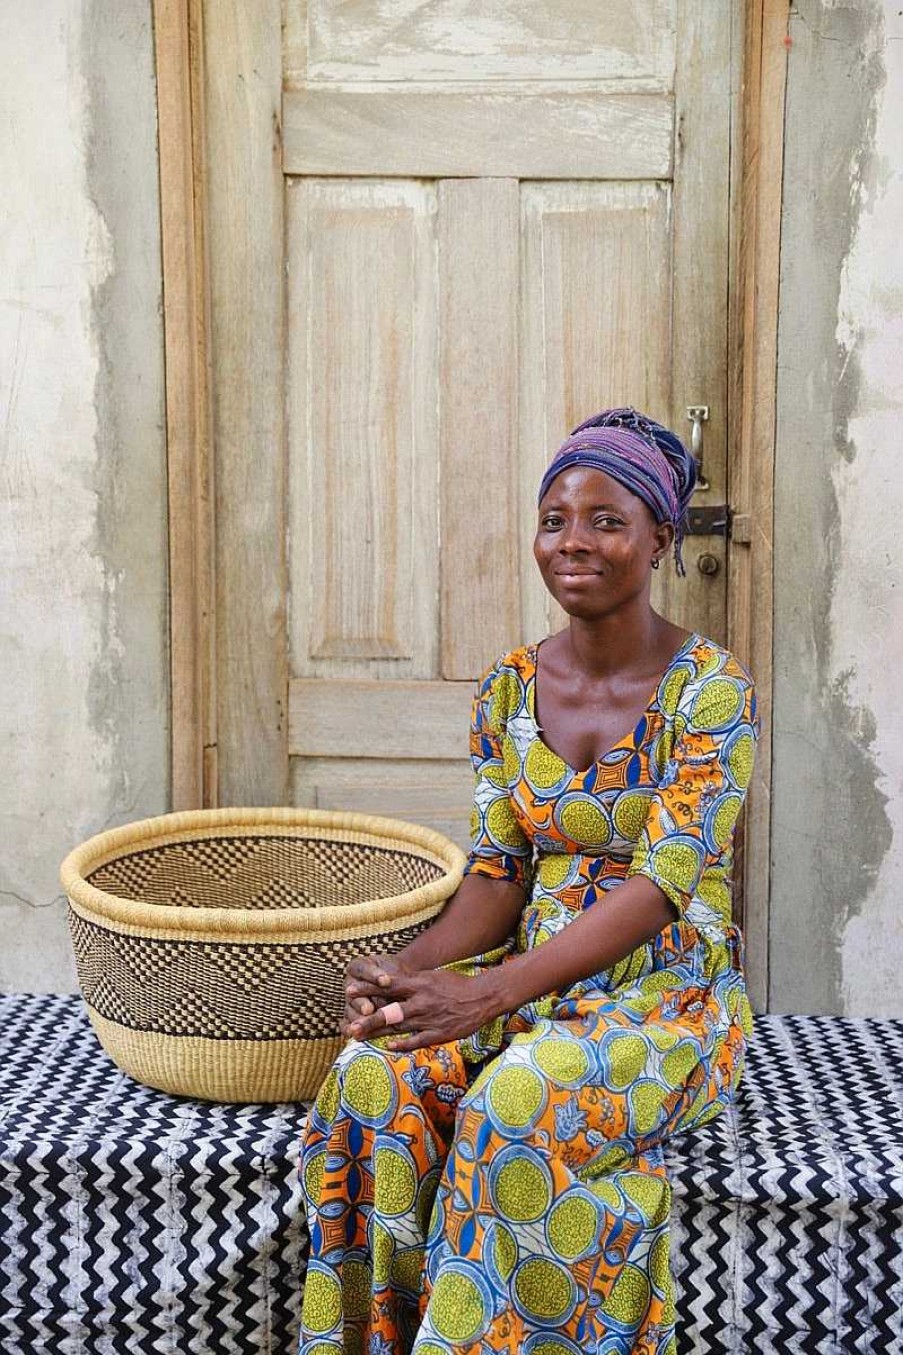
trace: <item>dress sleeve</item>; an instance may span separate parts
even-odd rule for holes
[[[653,796],[627,875],[644,875],[656,884],[674,905],[680,917],[685,916],[705,869],[731,859],[734,828],[750,781],[759,729],[754,684],[740,664],[733,660],[726,667],[687,684],[676,709],[672,753]]]
[[[532,859],[532,845],[518,820],[511,800],[505,768],[501,734],[497,722],[499,709],[504,692],[505,676],[497,663],[481,680],[473,701],[470,737],[470,752],[474,773],[474,792],[471,819],[472,844],[464,872],[524,885],[527,881],[528,866]]]

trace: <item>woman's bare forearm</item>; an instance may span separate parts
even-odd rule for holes
[[[515,931],[525,900],[525,889],[520,885],[475,874],[465,876],[460,886],[435,921],[398,954],[407,967],[430,969],[492,949],[502,944]]]
[[[675,920],[675,910],[662,891],[645,877],[636,876],[616,887],[547,942],[511,959],[502,966],[487,971],[474,981],[485,985],[493,1015],[514,1011],[525,1003],[550,993],[565,991],[574,984],[614,965]]]

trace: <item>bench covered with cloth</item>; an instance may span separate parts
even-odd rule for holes
[[[121,1074],[99,1047],[79,997],[0,996],[0,1352],[15,1355],[294,1355],[307,1240],[296,1166],[306,1110],[302,1104],[245,1107],[202,1102],[151,1091]],[[799,1016],[759,1016],[737,1108],[668,1145],[667,1162],[674,1194],[672,1245],[681,1353],[793,1352],[797,1355],[903,1355],[903,1021]]]

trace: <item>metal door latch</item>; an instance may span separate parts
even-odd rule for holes
[[[695,536],[719,536],[727,538],[731,536],[731,508],[726,504],[706,506],[692,506],[688,508],[687,517],[686,535]]]

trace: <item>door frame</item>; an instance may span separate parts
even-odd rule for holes
[[[217,804],[214,500],[212,445],[212,384],[208,344],[210,293],[207,268],[204,158],[202,5],[195,0],[154,0],[153,22],[156,65],[163,303],[168,509],[170,709],[170,799],[173,810],[190,809]]]
[[[284,352],[282,126],[281,0],[261,0],[249,10],[236,0],[219,0],[204,13],[203,0],[153,0],[157,73],[168,463],[172,807],[182,809],[226,803],[281,804],[289,797],[284,530],[281,488],[285,480],[281,359]],[[735,0],[733,63],[738,120],[733,131],[729,289],[729,500],[736,516],[728,554],[728,636],[730,647],[755,673],[763,730],[738,851],[737,871],[750,991],[755,1009],[767,1009],[773,609],[773,515],[777,340],[784,106],[790,0]],[[239,402],[214,402],[210,349],[233,371],[247,374]],[[212,202],[225,187],[249,206],[242,212],[216,212]],[[204,17],[218,69],[204,70]],[[210,146],[231,151],[228,166],[212,156]],[[271,156],[260,155],[262,130],[268,130]]]
[[[790,0],[743,0],[742,35],[737,44],[740,116],[731,188],[731,260],[729,276],[729,420],[728,495],[735,514],[728,554],[728,636],[730,647],[754,673],[762,729],[751,786],[739,836],[736,873],[743,897],[739,918],[744,932],[748,986],[755,1010],[769,1009],[769,933],[773,664],[773,545],[778,313],[785,98]]]

